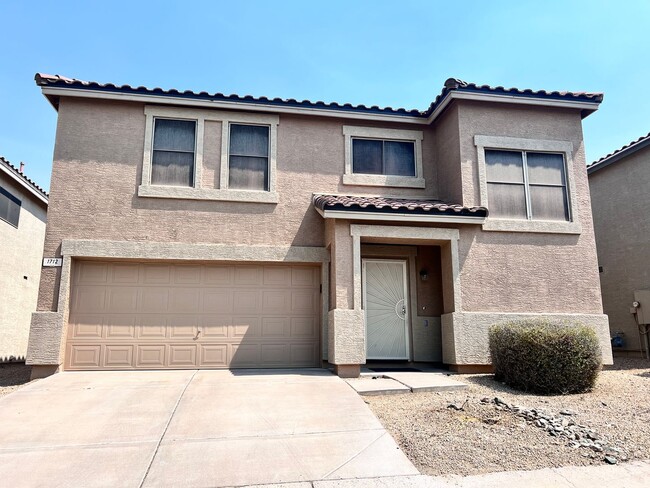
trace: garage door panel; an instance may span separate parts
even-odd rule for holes
[[[166,365],[165,360],[166,346],[162,344],[156,345],[136,345],[137,352],[136,359],[136,368],[149,368],[153,369],[164,368]]]
[[[66,349],[66,369],[134,369],[258,367],[294,367],[315,366],[319,365],[320,307],[320,268],[315,266],[262,264],[224,265],[74,261],[70,311]]]
[[[206,313],[220,313],[225,314],[233,312],[233,293],[231,290],[213,289],[205,289],[203,292],[202,311]]]
[[[260,367],[260,344],[241,344],[235,344],[231,345],[230,367]]]
[[[104,345],[104,357],[103,366],[108,369],[123,369],[121,368],[129,369],[135,366],[133,361],[135,345],[110,344]]]
[[[197,345],[169,345],[169,366],[174,367],[191,367],[197,365]]]
[[[171,284],[170,279],[171,269],[170,265],[161,264],[159,265],[150,264],[148,265],[143,265],[143,284]]]
[[[200,352],[201,356],[200,358],[199,367],[211,368],[209,367],[224,368],[228,366],[228,344],[210,344],[208,345],[200,345]]]
[[[120,314],[106,316],[105,328],[105,338],[110,339],[135,339],[136,335],[136,324],[135,326],[136,317],[132,315]]]
[[[137,327],[136,325],[137,338],[146,339],[163,339],[166,337],[167,329],[167,316],[160,314],[147,315],[143,314],[137,316],[136,319]]]
[[[260,336],[260,316],[235,316],[229,331],[229,337],[240,339],[247,338],[256,338]]]
[[[212,315],[204,316],[206,315],[200,317],[200,322],[199,326],[201,331],[201,338],[211,339],[216,338],[228,338],[228,329],[233,320],[232,316]]]
[[[261,336],[265,338],[290,338],[290,321],[289,317],[265,317],[262,319]]]
[[[114,264],[112,267],[112,282],[118,284],[116,283],[127,284],[137,284],[139,281],[139,272],[140,266],[137,264]]]
[[[76,339],[101,339],[104,328],[103,326],[104,322],[104,315],[76,315],[74,323],[71,324],[71,338]]]
[[[267,314],[289,314],[291,309],[291,290],[265,290],[263,293],[263,304],[262,313]]]
[[[234,285],[246,285],[259,286],[262,276],[262,267],[257,265],[243,265],[241,266],[236,266],[234,269]]]
[[[197,285],[201,283],[201,273],[202,267],[199,265],[174,265],[174,284],[193,284]]]

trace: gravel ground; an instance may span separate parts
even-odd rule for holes
[[[30,380],[31,368],[23,363],[0,363],[0,397],[8,394],[31,382]]]
[[[603,442],[621,450],[615,454],[619,462],[650,458],[650,362],[644,359],[616,358],[616,365],[601,372],[595,389],[591,393],[562,396],[538,396],[518,392],[493,379],[493,375],[458,375],[456,379],[468,383],[468,389],[453,392],[423,393],[365,397],[368,404],[410,459],[422,473],[430,475],[472,475],[499,471],[539,469],[549,467],[598,465],[604,463],[604,453],[599,453],[587,447],[571,448],[566,438],[550,436],[545,430],[507,410],[500,410],[494,402],[482,403],[480,399],[497,397],[509,404],[518,405],[528,409],[540,409],[555,416],[563,417],[559,412],[565,410],[573,411],[572,420],[596,431]],[[464,407],[460,411],[447,407],[452,403]]]

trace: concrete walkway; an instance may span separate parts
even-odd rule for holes
[[[493,473],[484,475],[464,477],[432,477],[421,475],[415,476],[381,477],[358,479],[316,481],[312,483],[295,483],[283,485],[273,485],[273,488],[645,488],[649,486],[650,474],[650,461],[637,461],[613,466],[606,465],[587,467],[569,467],[546,469],[531,471],[520,471]],[[271,486],[259,486],[255,488],[271,488]]]
[[[160,486],[211,487],[410,475],[419,474],[363,401],[344,381],[324,370],[276,371],[201,371],[115,372],[79,372],[61,373],[26,386],[0,400],[0,478],[3,486],[20,487],[96,487],[155,487]]]

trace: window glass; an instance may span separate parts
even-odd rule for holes
[[[488,198],[490,215],[503,218],[518,219],[527,219],[525,188],[524,184],[514,184],[488,183]]]
[[[540,153],[527,152],[528,179],[530,184],[542,184],[565,185],[564,164],[564,160],[562,154]]]
[[[161,119],[155,119],[151,180],[152,184],[175,186],[194,186],[194,158],[196,125],[196,121]]]
[[[488,150],[485,155],[487,170],[487,178],[489,182],[497,182],[524,183],[523,162],[523,157],[521,152],[506,151]]]
[[[18,227],[21,206],[21,201],[6,190],[0,186],[0,219],[5,221],[16,227]]]
[[[404,176],[415,176],[415,148],[413,142],[401,141],[393,141],[356,138],[352,140],[352,164],[354,173],[363,174],[370,174]]]
[[[229,188],[236,189],[256,190],[269,191],[269,126],[256,126],[237,124],[230,124],[229,165]]]
[[[568,205],[566,199],[566,191],[564,187],[558,186],[534,186],[530,185],[531,210],[532,218],[538,220],[554,220],[565,221],[569,219]]]

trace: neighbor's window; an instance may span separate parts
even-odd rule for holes
[[[229,165],[228,188],[235,189],[269,191],[269,126],[234,124],[230,124]]]
[[[386,175],[405,176],[416,176],[415,150],[415,143],[411,141],[398,141],[370,139],[352,138],[352,167],[353,173],[360,174]]]
[[[16,227],[18,227],[21,205],[21,201],[3,188],[0,186],[0,219],[5,221]]]
[[[192,120],[179,120],[156,118],[155,122],[151,175],[151,184],[159,185],[194,187],[194,179],[196,122]]]
[[[562,154],[522,151],[486,150],[485,155],[487,174],[488,204],[491,216],[499,218],[556,221],[566,221],[570,220],[564,158]]]

